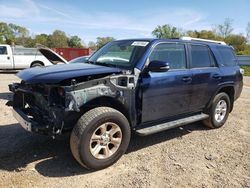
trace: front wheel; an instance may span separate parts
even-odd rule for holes
[[[210,110],[208,119],[203,120],[203,123],[207,126],[211,128],[218,128],[224,125],[228,117],[230,110],[230,99],[228,95],[226,93],[222,92],[222,93],[217,94],[214,99],[211,107]]]
[[[99,107],[91,110],[85,113],[79,120],[73,129],[70,140],[70,145],[72,153],[76,160],[83,166],[90,169],[96,169],[94,170],[102,169],[111,165],[117,161],[125,152],[129,144],[131,134],[130,127],[128,121],[124,115],[118,111],[112,108],[106,107]]]

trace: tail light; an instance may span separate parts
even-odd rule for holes
[[[243,76],[245,72],[244,69],[240,68],[240,72]]]

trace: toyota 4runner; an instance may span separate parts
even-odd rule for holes
[[[90,169],[101,169],[115,163],[125,152],[130,142],[131,130],[140,135],[148,135],[186,124],[202,120],[204,124],[211,128],[218,128],[225,124],[229,114],[233,109],[234,102],[241,94],[243,83],[241,70],[237,63],[233,48],[223,42],[185,37],[178,39],[153,39],[119,40],[108,43],[92,55],[86,63],[59,65],[47,67],[37,67],[21,71],[16,75],[23,81],[9,85],[9,89],[14,93],[12,104],[14,116],[27,131],[55,136],[71,130],[70,145],[73,156],[83,166]],[[49,52],[48,58],[52,61],[59,57]]]

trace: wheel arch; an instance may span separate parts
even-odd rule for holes
[[[42,64],[40,65],[44,66],[44,63],[42,61],[36,60],[32,62],[30,66],[31,68],[35,63]]]
[[[80,111],[82,115],[83,114],[92,109],[98,107],[110,107],[115,109],[120,112],[126,117],[130,124],[131,126],[131,120],[128,109],[123,103],[116,99],[112,97],[104,96],[100,97],[98,97],[91,100],[86,103],[80,107]]]
[[[211,107],[214,97],[218,94],[223,92],[227,94],[229,96],[230,102],[230,113],[233,109],[234,101],[235,92],[234,85],[222,85],[221,88],[220,86],[210,100],[208,104],[206,109],[209,109]]]

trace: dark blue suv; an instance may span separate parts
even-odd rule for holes
[[[22,79],[21,83],[15,83],[8,86],[14,94],[12,103],[14,116],[27,131],[50,135],[54,137],[72,130],[70,141],[71,150],[75,158],[82,166],[92,169],[102,169],[116,162],[124,153],[127,149],[132,131],[142,135],[147,135],[193,122],[202,120],[204,124],[211,128],[219,128],[224,124],[233,108],[234,102],[241,94],[243,84],[242,79],[242,73],[236,59],[233,48],[222,42],[185,37],[180,39],[149,39],[121,40],[108,43],[91,56],[86,63],[78,64],[57,65],[48,67],[39,67],[23,70],[16,75]],[[58,59],[58,55],[53,56],[50,50],[48,58],[52,62]]]

